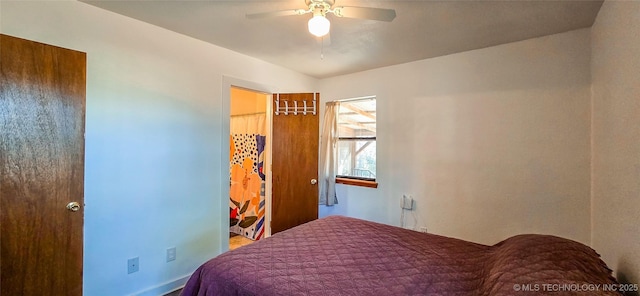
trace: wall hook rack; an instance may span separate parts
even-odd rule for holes
[[[300,115],[298,114],[306,115],[309,113],[316,115],[317,106],[316,93],[314,93],[314,97],[310,106],[306,100],[299,101],[295,100],[292,101],[293,105],[289,105],[290,101],[288,100],[282,100],[282,104],[281,106],[280,98],[279,94],[276,94],[276,98],[274,102],[274,114],[277,115],[283,114],[288,116],[291,112],[294,115]]]

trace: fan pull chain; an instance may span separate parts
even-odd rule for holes
[[[321,60],[324,60],[324,36],[320,37],[322,38],[321,41],[321,54],[320,56]]]

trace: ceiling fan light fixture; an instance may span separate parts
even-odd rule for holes
[[[324,16],[322,14],[318,14],[314,13],[314,16],[309,20],[308,25],[308,29],[310,33],[318,37],[320,37],[324,36],[329,33],[330,27],[330,23],[328,19]]]

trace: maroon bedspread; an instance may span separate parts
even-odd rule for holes
[[[521,235],[510,238],[493,246],[487,246],[446,237],[407,230],[400,228],[342,216],[333,216],[311,222],[277,234],[247,246],[222,254],[199,267],[190,278],[181,295],[414,295],[621,295],[611,291],[616,283],[609,270],[596,252],[583,244],[553,236],[537,235]]]

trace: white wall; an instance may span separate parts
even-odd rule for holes
[[[593,29],[593,41],[587,29],[322,80],[320,90],[324,101],[370,95],[378,95],[378,189],[338,185],[339,205],[321,208],[321,215],[342,214],[390,224],[400,225],[400,195],[411,194],[417,201],[418,226],[426,225],[431,232],[491,244],[516,233],[550,233],[588,243],[590,238],[607,263],[630,282],[638,283],[640,248],[637,238],[639,182],[638,77],[638,3],[605,2]],[[224,168],[226,132],[224,77],[234,77],[286,92],[310,92],[316,89],[316,80],[273,65],[78,2],[0,2],[0,29],[2,33],[87,52],[88,64],[85,203],[85,295],[158,294],[178,284],[200,264],[221,251],[226,196],[220,182]],[[593,70],[593,183],[590,183],[590,74]],[[126,275],[126,259],[140,256],[140,272]],[[165,248],[176,246],[179,260],[165,264]],[[589,185],[593,184],[593,212],[590,208]]]
[[[396,225],[400,224],[400,196],[410,194],[416,199],[418,226],[426,225],[431,232],[488,244],[493,244],[512,235],[524,233],[546,233],[570,238],[588,244],[590,237],[590,30],[583,29],[565,33],[321,80],[320,89],[325,101],[377,94],[378,189],[341,186],[338,190],[340,205],[321,208],[321,216],[338,213]]]
[[[309,92],[315,90],[315,79],[172,32],[75,1],[11,2],[1,1],[0,30],[5,34],[87,52],[87,85],[85,202],[84,295],[124,295],[138,293],[157,295],[180,284],[200,264],[221,252],[221,238],[229,233],[222,221],[228,218],[228,209],[221,207],[229,201],[220,185],[227,177],[220,176],[227,166],[228,152],[221,143],[228,143],[228,123],[223,110],[223,77],[232,77],[269,86],[284,92]],[[127,258],[140,256],[140,272],[127,275]],[[177,261],[165,263],[165,250],[170,247],[177,247]]]
[[[593,122],[592,245],[614,271],[619,281],[639,284],[640,280],[640,95],[640,1],[605,1],[592,28],[592,82]]]

